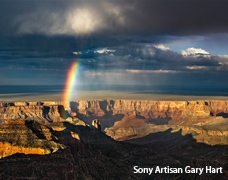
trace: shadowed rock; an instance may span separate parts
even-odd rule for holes
[[[228,151],[227,146],[221,145],[217,145],[211,146],[200,142],[209,142],[208,137],[214,140],[210,142],[224,143],[227,133],[227,124],[226,113],[228,113],[227,101],[199,101],[195,102],[187,101],[176,102],[168,101],[159,101],[104,100],[100,101],[80,101],[73,103],[71,111],[76,113],[76,116],[71,116],[66,112],[64,107],[54,102],[8,104],[0,107],[0,157],[0,179],[121,179],[155,179],[225,179],[227,175],[228,169],[226,157]],[[153,167],[157,165],[161,166],[182,167],[189,165],[193,167],[204,167],[207,165],[224,168],[224,174],[204,174],[199,176],[192,174],[153,174],[149,176],[141,174],[133,174],[133,165],[139,165],[142,167]],[[111,138],[101,131],[101,125],[109,130]],[[112,137],[117,137],[124,141],[115,141]],[[93,127],[85,123],[84,120],[95,126]],[[224,141],[219,141],[223,138]]]

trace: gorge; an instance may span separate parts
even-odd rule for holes
[[[202,166],[207,165],[224,167],[224,173],[212,175],[218,178],[225,178],[228,172],[226,159],[227,155],[228,135],[228,101],[223,100],[179,101],[126,100],[82,100],[72,102],[67,106],[61,102],[0,102],[0,178],[10,178],[10,176],[21,178],[61,177],[66,178],[88,178],[95,177],[99,179],[104,179],[108,176],[112,179],[116,179],[120,173],[123,178],[140,179],[145,176],[133,174],[132,167],[137,164],[140,164],[146,167],[151,167],[159,165],[163,166],[168,163],[172,167],[184,167],[185,165],[198,166]],[[190,177],[190,175],[182,174],[184,175],[173,174],[169,177],[176,178],[177,176],[184,177]],[[201,178],[208,178],[208,174],[203,174]],[[54,170],[61,167],[61,171],[57,172]],[[30,172],[24,172],[25,168],[30,169]],[[157,177],[154,173],[152,176]]]

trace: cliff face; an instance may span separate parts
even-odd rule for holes
[[[64,147],[60,144],[55,142],[50,128],[35,121],[29,121],[22,119],[19,119],[15,120],[1,120],[0,133],[0,158],[6,157],[16,153],[31,154],[42,154],[40,155],[49,154],[55,152]]]
[[[130,100],[107,100],[103,101],[78,101],[72,104],[72,110],[84,116],[84,120],[91,124],[91,117],[95,117],[101,120],[102,125],[105,129],[106,134],[117,140],[125,140],[131,138],[135,138],[144,136],[150,133],[167,130],[169,128],[178,129],[182,128],[185,134],[192,133],[197,141],[211,144],[215,144],[219,143],[224,144],[228,144],[228,139],[227,135],[228,129],[228,101],[168,101]],[[224,136],[220,136],[221,132]],[[204,130],[201,129],[203,125]]]
[[[51,130],[51,125],[57,122],[61,122],[65,119],[63,118],[64,112],[64,107],[60,105],[51,105],[39,103],[10,103],[6,104],[2,103],[0,109],[0,158],[8,156],[16,153],[33,154],[49,154],[58,150],[62,148],[61,144],[55,142]]]
[[[162,101],[140,100],[92,100],[88,101],[84,100],[79,101],[71,102],[70,107],[71,111],[79,113],[85,116],[96,116],[100,117],[112,114],[112,115],[121,114],[131,116],[142,116],[147,119],[165,118],[169,118],[173,120],[177,120],[183,118],[193,117],[198,118],[205,118],[215,116],[228,117],[228,101],[217,100],[205,101]],[[64,112],[67,108],[60,102],[17,102],[13,103],[0,103],[0,119],[16,119],[23,118],[21,119],[31,118],[46,119],[46,120],[50,119],[55,121],[59,121],[63,120]]]
[[[196,143],[201,142],[209,144],[228,144],[227,101],[203,101],[195,102],[179,101],[175,102],[171,101],[143,101],[117,100],[115,101],[79,101],[71,103],[71,111],[66,112],[64,106],[57,102],[30,102],[8,103],[0,103],[0,179],[104,179],[119,179],[120,176],[124,179],[141,179],[148,178],[141,175],[134,174],[131,169],[135,164],[139,164],[143,167],[152,167],[155,165],[164,166],[164,158],[165,163],[173,167],[186,166],[199,167],[208,165],[208,160],[213,167],[224,167],[224,174],[217,174],[216,178],[226,176],[227,168],[227,146],[212,146]],[[179,178],[186,179],[192,179],[191,175],[181,174]],[[171,179],[176,178],[176,174],[164,174],[164,180],[168,175]],[[153,174],[151,178],[161,178],[161,174]],[[128,143],[115,141],[112,139],[123,140],[128,140]],[[204,179],[210,179],[204,173]],[[105,133],[101,132],[102,128],[105,129]]]
[[[1,104],[0,109],[0,119],[3,120],[11,120],[24,119],[40,121],[47,122],[47,123],[51,121],[56,122],[65,120],[63,118],[65,111],[64,107],[61,105],[50,105],[42,103],[12,103],[10,104]]]
[[[184,117],[201,117],[199,118],[209,117],[212,115],[217,115],[220,113],[228,113],[228,101],[153,101],[141,100],[143,101],[137,100],[109,100],[105,101],[76,101],[76,107],[80,113],[87,115],[91,113],[98,116],[101,116],[107,113],[120,114],[144,116],[146,118],[167,118],[178,119]]]
[[[142,137],[152,133],[162,132],[171,128],[174,132],[181,129],[183,135],[191,133],[198,142],[202,142],[210,144],[228,144],[228,101],[160,101],[108,100],[76,101],[70,103],[71,112],[66,112],[65,107],[58,102],[28,102],[0,103],[0,157],[4,157],[16,153],[21,152],[27,154],[48,154],[62,148],[61,143],[56,143],[53,131],[64,131],[65,127],[62,124],[67,121],[76,125],[85,126],[84,120],[87,124],[94,124],[96,121],[96,127],[104,130],[106,134],[117,140],[125,140],[133,138]],[[76,133],[71,133],[71,136],[79,140],[82,138]],[[73,117],[69,117],[72,113]]]

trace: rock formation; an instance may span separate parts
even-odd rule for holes
[[[164,131],[171,127],[175,130],[182,128],[185,134],[192,133],[197,141],[212,144],[228,144],[228,139],[227,135],[228,129],[228,101],[223,100],[197,101],[162,101],[140,100],[95,100],[93,101],[78,101],[74,102],[75,106],[72,110],[78,113],[87,123],[91,124],[94,118],[100,120],[105,130],[106,134],[117,140],[125,140],[131,138],[135,138],[144,136],[154,132]],[[225,136],[220,136],[221,132]]]
[[[227,123],[228,105],[227,101],[155,101],[106,100],[102,101],[79,101],[71,103],[71,108],[68,113],[60,102],[26,102],[4,103],[0,103],[0,179],[108,179],[119,179],[120,177],[124,179],[140,179],[149,178],[141,174],[134,174],[131,169],[135,164],[139,164],[145,167],[152,167],[155,165],[163,166],[167,164],[174,167],[184,167],[188,165],[195,167],[205,166],[209,164],[213,166],[224,167],[224,173],[212,176],[218,179],[224,179],[228,173],[227,168],[227,146],[228,142]],[[174,179],[178,176],[174,174],[166,174],[165,176],[153,174],[150,178],[157,179],[162,179],[167,178]],[[178,175],[181,179],[192,179],[191,175],[182,174]],[[199,179],[210,179],[212,175],[203,174]],[[123,143],[112,139],[125,140]],[[104,126],[105,133],[101,131]],[[212,144],[213,146],[205,144]]]
[[[54,122],[63,121],[64,119],[65,110],[63,106],[61,105],[46,105],[37,103],[35,103],[39,105],[34,105],[34,103],[30,103],[24,104],[15,103],[15,105],[4,105],[0,106],[0,119],[3,120],[14,120],[21,119],[32,120],[41,121],[47,123],[54,121]]]
[[[97,130],[101,131],[101,125],[99,120],[96,119],[92,121],[92,126],[96,128]]]
[[[49,154],[55,152],[64,147],[60,144],[55,142],[52,134],[51,129],[43,124],[37,123],[36,121],[30,120],[30,121],[22,119],[16,119],[18,120],[12,119],[14,120],[3,120],[1,121],[0,132],[0,158],[9,156],[10,155],[17,153],[32,154]]]
[[[66,112],[64,106],[59,102],[26,102],[4,103],[0,103],[0,120],[19,120],[17,119],[31,120],[46,124],[50,124],[54,122],[60,122],[67,121],[76,125],[86,125],[85,123],[94,125],[96,128],[105,130],[106,134],[117,140],[126,140],[130,138],[135,138],[144,136],[154,132],[164,131],[172,127],[174,131],[182,128],[185,134],[192,133],[197,141],[212,144],[228,144],[227,131],[228,105],[228,101],[217,100],[203,101],[161,101],[139,100],[94,100],[88,101],[84,100],[80,101],[71,102],[69,114]],[[98,121],[102,123],[102,127],[100,127]],[[54,126],[56,129],[61,128]],[[223,133],[223,137],[219,135]],[[92,120],[97,119],[97,121]]]
[[[212,115],[216,116],[220,113],[228,114],[228,101],[217,100],[205,101],[162,101],[140,100],[107,100],[101,101],[95,100],[93,101],[79,101],[75,102],[77,105],[77,109],[79,113],[86,115],[93,114],[97,116],[102,116],[108,113],[129,115],[142,116],[146,118],[171,118],[176,120],[187,117],[204,118]]]

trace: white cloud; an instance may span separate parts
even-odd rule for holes
[[[221,58],[228,59],[228,55],[217,55]]]
[[[161,70],[163,69],[157,70],[145,70],[131,69],[127,69],[126,71],[130,73],[137,73],[152,74],[165,74],[176,73],[179,71],[173,70]]]
[[[201,70],[208,69],[208,67],[206,66],[186,66],[187,69],[192,70]]]
[[[95,53],[102,54],[107,54],[114,53],[116,50],[105,48],[101,48],[103,49],[98,49],[94,51]]]
[[[194,57],[203,56],[210,57],[210,53],[207,51],[203,49],[199,48],[189,48],[185,50],[180,53],[184,56],[190,56]]]
[[[75,55],[81,55],[83,53],[80,51],[76,51],[72,53]]]
[[[85,34],[89,34],[98,31],[99,29],[103,29],[105,25],[102,15],[92,9],[88,8],[79,8],[72,11],[71,11],[67,14],[66,21],[67,21],[65,25],[66,31],[68,33],[79,34],[83,35]]]
[[[170,48],[163,44],[156,44],[152,46],[154,47],[161,50],[165,51],[170,50]]]
[[[220,65],[228,66],[228,62],[219,62],[219,66]]]

